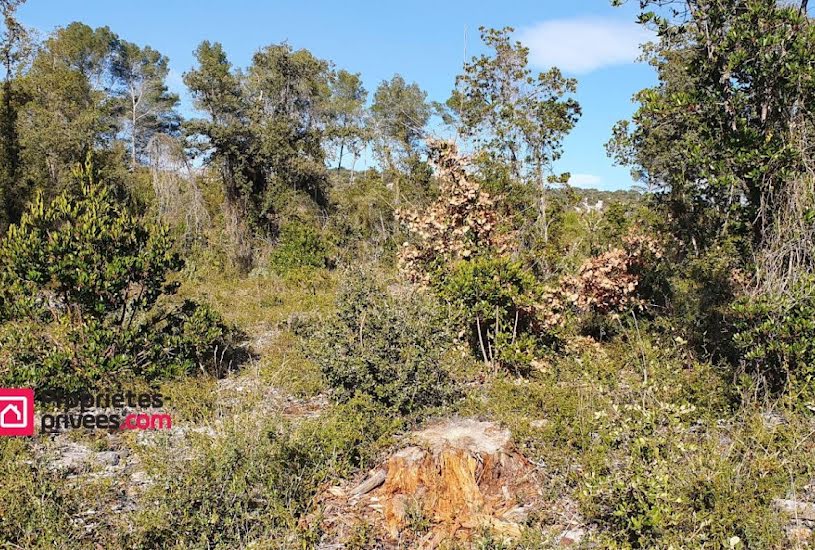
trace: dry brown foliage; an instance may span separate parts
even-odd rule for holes
[[[539,324],[538,327],[540,330],[547,331],[563,326],[565,322],[565,315],[570,305],[569,301],[566,294],[562,288],[548,286],[543,288],[540,299],[534,304],[535,313],[535,317]]]
[[[637,295],[639,280],[638,272],[647,254],[658,259],[662,254],[662,249],[656,240],[635,230],[625,237],[623,247],[612,249],[598,256],[586,260],[576,276],[564,278],[560,284],[564,299],[582,311],[593,311],[603,314],[620,312],[634,308],[641,308],[645,305]]]
[[[399,254],[400,269],[414,282],[428,283],[433,263],[445,263],[468,258],[485,253],[505,254],[514,235],[498,230],[495,202],[467,173],[467,160],[458,154],[455,144],[447,141],[428,140],[429,157],[440,183],[439,198],[423,212],[411,209],[399,210],[397,216],[407,227],[412,240],[403,244]],[[646,257],[661,257],[662,249],[656,240],[635,228],[624,239],[623,246],[586,260],[576,276],[564,277],[556,288],[546,288],[535,308],[542,329],[551,329],[563,325],[565,312],[571,308],[607,314],[645,306],[637,294],[639,282],[638,271]]]
[[[469,258],[486,250],[504,254],[511,239],[510,235],[500,233],[497,226],[495,200],[478,185],[467,173],[467,161],[458,152],[454,142],[429,139],[427,143],[431,163],[436,170],[436,175],[440,183],[439,198],[423,212],[412,209],[404,209],[397,212],[397,218],[406,225],[413,242],[404,242],[399,253],[400,269],[414,281],[427,282],[428,266],[437,261],[447,262]]]

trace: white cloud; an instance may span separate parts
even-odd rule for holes
[[[519,31],[518,39],[530,49],[530,64],[543,68],[557,67],[566,72],[577,73],[587,73],[601,67],[632,63],[640,55],[639,44],[653,40],[653,34],[634,22],[586,17],[545,21]]]
[[[568,183],[573,186],[580,187],[596,187],[602,184],[602,179],[598,176],[590,174],[571,174]]]

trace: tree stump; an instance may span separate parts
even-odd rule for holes
[[[387,463],[385,482],[377,492],[383,505],[385,525],[390,535],[395,538],[406,525],[408,511],[418,509],[433,526],[431,543],[450,537],[468,538],[473,531],[488,529],[507,538],[520,537],[519,514],[524,496],[530,497],[530,478],[533,468],[527,459],[511,446],[511,434],[492,423],[466,419],[457,419],[437,423],[413,435],[414,446],[408,447],[394,454]]]
[[[469,541],[473,536],[486,530],[507,541],[521,536],[521,524],[540,500],[541,490],[535,467],[512,446],[510,433],[493,423],[467,419],[451,419],[437,422],[408,436],[406,446],[396,452],[353,488],[333,487],[327,491],[324,501],[333,513],[330,521],[335,529],[351,521],[364,521],[377,527],[383,538],[403,544],[411,539],[411,547],[435,548],[443,541]]]

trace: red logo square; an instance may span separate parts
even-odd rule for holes
[[[0,388],[0,436],[34,436],[34,390],[29,388]]]

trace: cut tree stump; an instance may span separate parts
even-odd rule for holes
[[[392,454],[381,467],[374,470],[362,483],[347,491],[340,488],[328,489],[330,508],[346,518],[355,517],[377,526],[392,541],[404,541],[412,536],[417,536],[412,547],[434,548],[442,542],[456,539],[463,542],[471,540],[473,535],[487,530],[506,540],[518,538],[521,534],[521,525],[540,500],[541,485],[536,476],[536,468],[512,445],[510,432],[492,423],[469,419],[453,419],[437,422],[408,436],[409,445]],[[417,523],[424,525],[426,532],[413,533]]]

